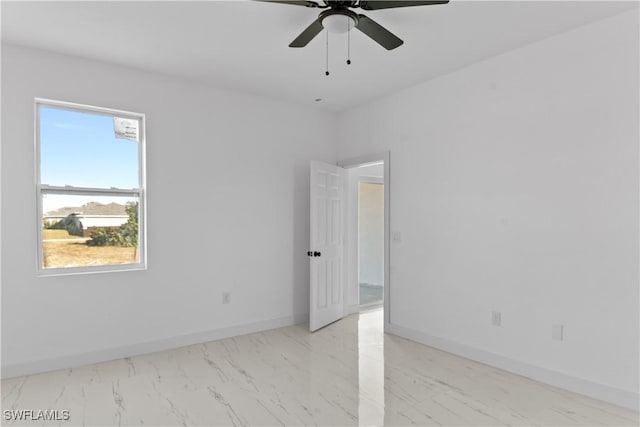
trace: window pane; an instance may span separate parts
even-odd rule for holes
[[[116,137],[114,125],[114,117],[95,113],[72,111],[41,105],[39,111],[40,150],[41,172],[41,183],[56,186],[66,186],[97,188],[117,188],[126,189],[139,188],[139,155],[137,138]]]
[[[43,208],[42,229],[43,268],[58,268],[134,264],[139,263],[138,235],[139,199],[135,197],[101,196],[54,194],[43,194],[42,199]]]

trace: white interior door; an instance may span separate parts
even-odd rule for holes
[[[317,161],[312,161],[310,169],[310,245],[308,254],[310,258],[310,331],[314,331],[328,324],[340,319],[343,315],[343,295],[344,239],[346,172],[343,168]]]

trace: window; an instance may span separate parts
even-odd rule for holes
[[[146,267],[145,244],[145,228],[144,115],[140,114],[41,99],[36,99],[36,153],[38,225],[38,269],[41,274],[56,274],[141,269]]]

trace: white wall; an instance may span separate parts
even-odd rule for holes
[[[331,114],[158,75],[35,50],[2,45],[2,359],[4,376],[131,354],[259,328],[303,321],[308,310],[308,170],[310,158],[336,163],[336,120]],[[145,113],[147,118],[148,266],[147,271],[36,278],[36,201],[34,181],[33,107],[34,96]],[[195,212],[210,220],[194,229],[168,226]],[[231,305],[221,305],[221,292],[231,291]]]
[[[637,408],[639,367],[638,240],[639,199],[638,14],[636,10],[532,44],[341,114],[339,120],[339,159],[391,150],[391,230],[402,232],[402,243],[391,243],[390,316],[396,332],[551,382]],[[553,323],[564,323],[565,341],[551,340]],[[502,311],[502,328],[490,326],[491,311]]]

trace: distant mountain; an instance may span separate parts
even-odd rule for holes
[[[80,207],[65,207],[45,213],[45,216],[66,216],[72,213],[79,213],[87,215],[127,215],[125,208],[125,206],[117,203],[103,204],[95,202],[90,202]]]

